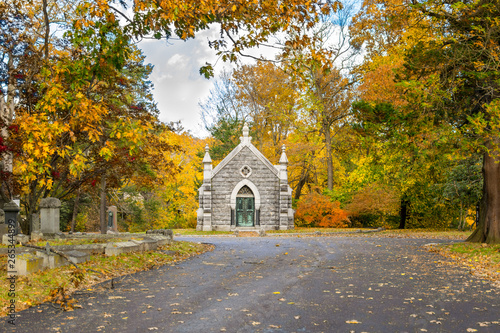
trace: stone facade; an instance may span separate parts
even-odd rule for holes
[[[288,184],[287,175],[287,166],[288,162],[284,148],[278,165],[274,166],[257,149],[251,142],[251,137],[248,136],[248,127],[244,126],[241,142],[216,168],[212,169],[212,162],[207,149],[203,160],[204,168],[204,181],[199,190],[199,202],[197,230],[209,231],[214,230],[231,230],[246,229],[285,230],[295,228],[293,219],[294,213],[291,204],[292,191]]]

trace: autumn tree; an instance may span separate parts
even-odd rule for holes
[[[43,43],[28,44],[41,60],[38,67],[32,67],[31,83],[35,88],[27,94],[23,89],[15,110],[15,124],[19,130],[14,137],[17,142],[17,158],[14,162],[22,193],[21,197],[28,219],[28,227],[33,213],[37,212],[39,199],[48,196],[65,198],[90,182],[100,181],[102,192],[101,211],[105,211],[106,188],[120,185],[118,180],[138,170],[139,160],[135,156],[152,156],[142,153],[141,148],[145,144],[154,145],[154,131],[159,124],[156,116],[157,112],[150,96],[150,83],[146,80],[151,68],[143,65],[141,53],[132,45],[117,21],[86,3],[75,9],[72,14],[73,24],[67,27],[63,39],[43,39]],[[26,20],[37,12],[23,6]],[[28,30],[36,41],[37,31]],[[105,217],[101,217],[101,224],[105,223]],[[167,151],[171,148],[163,146]]]
[[[498,24],[491,18],[498,16],[498,1],[365,1],[365,11],[359,17],[358,35],[371,48],[372,60],[380,58],[396,49],[395,53],[403,56],[404,61],[396,71],[396,80],[404,91],[403,98],[410,103],[405,109],[407,115],[413,114],[416,120],[419,116],[424,122],[413,121],[412,124],[427,124],[416,128],[407,128],[417,134],[422,128],[428,133],[434,132],[432,142],[441,142],[445,132],[457,142],[456,155],[467,155],[466,151],[479,151],[483,153],[483,172],[484,182],[479,226],[469,239],[473,241],[496,243],[500,237],[500,224],[497,217],[500,204],[498,198],[498,153],[498,60]],[[383,34],[374,33],[378,28]],[[391,18],[386,21],[380,17]]]
[[[313,37],[311,41],[312,46],[305,50],[292,50],[285,59],[287,69],[294,78],[299,82],[302,98],[303,117],[311,118],[309,130],[315,130],[322,137],[324,150],[325,163],[327,175],[326,188],[331,191],[334,185],[334,166],[335,140],[337,135],[344,130],[345,121],[349,114],[350,106],[354,99],[353,86],[356,81],[355,77],[348,74],[359,50],[353,47],[349,42],[349,27],[356,3],[345,1],[339,10],[332,14],[322,16],[319,23],[311,33]]]
[[[498,61],[500,52],[500,25],[496,19],[500,14],[499,0],[492,1],[474,0],[472,1],[412,1],[414,10],[430,20],[432,29],[441,31],[442,35],[432,40],[420,42],[408,51],[405,63],[405,78],[410,83],[415,75],[429,77],[425,82],[425,87],[433,86],[434,92],[442,98],[432,100],[430,108],[437,117],[453,125],[460,132],[471,148],[483,152],[483,175],[484,181],[478,229],[467,240],[475,242],[500,243],[500,141],[499,137],[500,121],[500,93],[498,82],[500,75],[500,62]]]
[[[285,73],[284,70],[277,65],[270,62],[258,62],[254,65],[243,65],[233,72],[233,78],[237,88],[237,98],[242,106],[246,109],[250,119],[255,136],[255,142],[259,149],[265,154],[271,157],[271,161],[276,163],[281,153],[281,145],[286,139],[289,133],[293,130],[295,121],[297,119],[298,93],[292,77]]]

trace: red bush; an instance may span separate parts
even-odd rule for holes
[[[329,197],[316,193],[311,193],[304,196],[298,203],[296,212],[297,224],[298,226],[319,227],[346,227],[349,221],[348,216],[348,212],[340,208],[340,202],[332,202]]]

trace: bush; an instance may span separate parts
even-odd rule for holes
[[[352,220],[356,227],[375,227],[388,226],[394,222],[394,217],[398,215],[399,202],[399,198],[396,192],[390,187],[380,184],[373,183],[363,188],[354,195],[351,202],[347,206]]]
[[[332,202],[329,197],[316,193],[310,193],[301,198],[297,203],[296,218],[296,226],[301,227],[347,227],[349,222],[348,216],[348,212],[340,208],[340,204],[338,201]]]

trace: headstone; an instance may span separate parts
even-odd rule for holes
[[[118,232],[117,221],[117,207],[115,206],[109,206],[107,212],[108,220],[107,224],[108,226],[107,230],[109,230],[113,232]]]
[[[59,199],[49,197],[41,200],[40,205],[40,229],[41,233],[46,234],[56,234],[60,233],[60,211],[61,203]]]
[[[44,259],[34,254],[26,253],[17,255],[16,253],[15,266],[14,270],[10,273],[14,275],[24,276],[43,269]]]
[[[8,233],[8,226],[5,222],[5,214],[3,210],[1,208],[0,210],[0,237],[4,236],[3,235]]]
[[[35,214],[32,215],[32,219],[31,230],[32,233],[39,233],[41,232],[40,215],[35,213]]]
[[[9,202],[11,203],[5,203],[4,206],[3,210],[5,213],[5,223],[15,229],[13,234],[16,235],[19,233],[19,224],[17,220],[20,209],[18,205],[13,202]]]
[[[90,254],[80,251],[74,250],[70,250],[72,251],[67,251],[64,253],[68,256],[69,260],[75,264],[77,264],[85,262],[88,260],[90,260]]]

